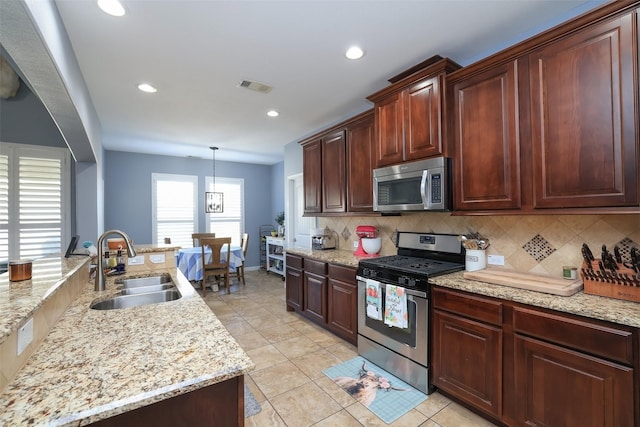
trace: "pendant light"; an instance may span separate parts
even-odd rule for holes
[[[205,192],[205,213],[223,213],[223,193],[215,191],[215,154],[219,147],[209,147],[213,152],[213,192]]]

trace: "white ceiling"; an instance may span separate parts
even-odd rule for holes
[[[466,65],[596,6],[604,1],[564,0],[354,1],[122,0],[128,14],[120,18],[105,15],[92,0],[55,0],[102,126],[104,148],[109,150],[211,158],[210,145],[218,146],[217,159],[253,163],[272,164],[283,160],[284,146],[372,107],[365,97],[389,85],[387,79],[436,54]],[[263,94],[236,87],[245,78],[274,86],[270,93]],[[364,59],[352,62],[343,57],[345,51],[352,44],[360,44],[366,52]],[[142,93],[135,88],[142,81],[158,86],[157,94]],[[275,119],[265,116],[268,109],[277,109],[281,115]]]

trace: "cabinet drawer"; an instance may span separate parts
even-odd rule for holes
[[[447,289],[432,287],[432,294],[433,308],[447,311],[473,319],[497,325],[501,325],[503,320],[503,310],[502,303],[494,300]]]
[[[299,269],[301,270],[303,267],[303,258],[299,256],[290,254],[286,254],[286,266],[289,267]]]
[[[327,263],[306,258],[304,261],[304,268],[305,272],[314,273],[320,275],[326,275],[327,271]]]
[[[356,280],[355,278],[356,274],[356,269],[348,267],[340,266],[332,264],[328,264],[328,274],[330,278],[348,283],[355,284]]]
[[[586,352],[629,365],[633,365],[633,333],[629,330],[615,328],[599,322],[582,320],[520,307],[514,307],[513,327],[516,333],[532,336],[567,347]]]

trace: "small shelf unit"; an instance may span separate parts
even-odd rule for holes
[[[270,225],[261,225],[259,229],[260,245],[260,268],[266,271],[268,267],[267,258],[267,237],[271,236],[273,230],[275,231],[274,227]]]
[[[285,270],[284,241],[284,237],[274,237],[268,236],[266,239],[267,263],[267,273],[272,272],[281,275],[284,280],[285,274]]]

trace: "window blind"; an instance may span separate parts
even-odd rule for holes
[[[172,243],[184,247],[192,247],[192,241],[191,234],[196,231],[197,209],[197,176],[161,174],[153,174],[153,210],[154,214],[153,229],[153,237],[154,243],[163,243],[165,238],[170,238]]]

